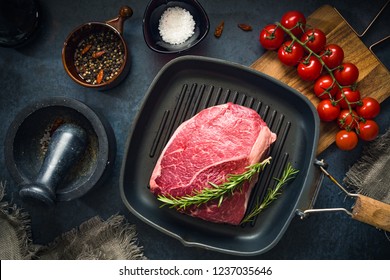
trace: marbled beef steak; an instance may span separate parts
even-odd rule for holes
[[[209,183],[222,184],[228,174],[239,174],[244,172],[246,167],[258,162],[266,157],[270,146],[276,139],[276,135],[270,131],[267,125],[261,118],[257,112],[249,108],[231,103],[214,106],[203,110],[190,119],[182,123],[174,133],[162,152],[153,171],[150,181],[150,190],[156,195],[160,195],[179,197],[193,194],[194,190],[201,190],[206,187],[210,187]],[[219,207],[217,201],[211,201],[198,207],[192,206],[182,211],[189,215],[213,222],[238,225],[244,216],[251,191],[257,180],[257,176],[243,185],[242,191],[235,191],[233,195],[225,199]]]

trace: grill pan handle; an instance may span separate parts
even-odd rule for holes
[[[301,203],[296,210],[296,214],[300,216],[303,220],[306,216],[305,212],[309,210],[303,210],[301,209],[306,209],[313,210],[314,206],[320,190],[320,188],[324,179],[325,175],[325,174],[317,167],[322,166],[326,169],[328,165],[322,160],[314,159],[314,164],[313,162],[314,167],[311,169],[314,171],[309,171],[309,174],[313,173],[313,185],[309,192],[307,194],[305,193]]]
[[[356,198],[355,204],[352,208],[352,212],[351,212],[344,208],[339,208],[317,209],[310,208],[303,211],[297,210],[298,214],[302,219],[306,217],[309,213],[320,212],[327,212],[342,211],[348,214],[354,219],[359,221],[373,226],[380,229],[390,232],[390,204],[385,203],[360,194],[349,193],[332,175],[328,173],[326,169],[327,165],[322,161],[320,161],[315,163],[319,168],[323,174],[327,177],[344,192],[349,196]]]
[[[356,200],[355,204],[352,209],[352,218],[359,221],[369,224],[376,227],[390,232],[390,204],[385,203],[371,198],[360,194],[355,195],[356,196]]]

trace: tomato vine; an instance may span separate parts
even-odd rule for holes
[[[296,67],[299,77],[307,81],[314,81],[314,94],[321,99],[317,107],[320,119],[325,122],[336,121],[342,132],[338,133],[336,144],[341,150],[350,150],[356,146],[358,137],[363,140],[368,141],[375,139],[379,132],[378,124],[372,119],[379,114],[380,109],[379,102],[371,97],[361,98],[358,86],[359,71],[355,64],[348,62],[344,62],[344,51],[338,44],[326,44],[326,35],[321,29],[306,26],[306,19],[300,11],[288,11],[282,17],[282,21],[267,25],[261,32],[260,43],[265,49],[277,51],[279,60],[287,66]],[[340,137],[340,135],[346,136],[348,131],[349,137]],[[350,136],[356,133],[356,137]],[[343,143],[348,141],[352,143]]]

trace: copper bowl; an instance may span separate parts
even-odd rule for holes
[[[133,12],[131,8],[127,6],[124,6],[120,9],[118,17],[104,22],[88,22],[76,28],[69,34],[64,43],[62,51],[62,61],[66,72],[72,79],[74,81],[80,85],[88,88],[92,88],[100,90],[107,90],[116,86],[127,76],[130,67],[128,49],[127,45],[123,37],[123,31],[124,21],[132,16]],[[77,48],[79,48],[82,41],[92,34],[97,34],[102,32],[108,32],[117,36],[123,50],[123,61],[116,75],[108,80],[102,80],[100,83],[94,84],[89,83],[84,80],[78,72],[75,63],[75,55]]]

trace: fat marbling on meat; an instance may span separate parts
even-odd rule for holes
[[[222,184],[228,174],[239,174],[245,172],[246,167],[259,162],[267,156],[271,145],[276,139],[276,135],[272,132],[256,111],[243,106],[231,103],[227,103],[204,109],[190,119],[182,123],[175,131],[162,152],[156,164],[150,179],[150,189],[153,194],[178,197],[192,194],[196,190],[201,190],[212,186],[208,183]],[[254,176],[251,181],[243,184],[241,191],[237,190],[230,196],[225,198],[219,207],[217,201],[213,201],[197,206],[188,207],[182,210],[186,214],[212,222],[238,225],[241,221],[245,214],[251,192],[258,178]]]

